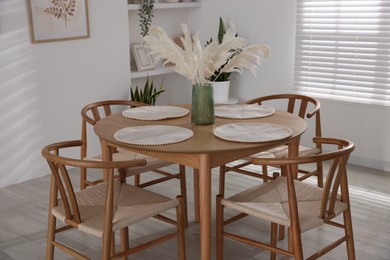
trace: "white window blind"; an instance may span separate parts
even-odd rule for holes
[[[335,0],[331,1],[321,0],[297,0],[297,15],[296,48],[294,82],[294,88],[300,92],[310,93],[315,96],[330,99],[379,105],[390,106],[390,0],[364,0],[360,1],[344,0]]]

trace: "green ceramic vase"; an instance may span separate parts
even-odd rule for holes
[[[204,83],[202,84],[194,84],[192,88],[192,101],[191,120],[192,124],[197,125],[207,125],[214,124],[215,121],[214,108],[213,87],[211,83]]]

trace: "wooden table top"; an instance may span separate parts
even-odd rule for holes
[[[254,150],[252,151],[264,150],[284,144],[285,144],[299,136],[306,130],[307,124],[302,118],[283,111],[277,111],[274,115],[265,118],[241,120],[220,118],[216,117],[215,124],[203,126],[201,125],[192,125],[190,114],[181,118],[169,119],[154,121],[144,121],[127,118],[120,113],[114,114],[103,119],[97,122],[94,128],[95,133],[101,138],[113,146],[144,152],[154,152],[186,154],[209,154],[239,151],[245,151]],[[143,125],[165,125],[178,126],[190,129],[194,133],[193,137],[183,142],[173,144],[156,146],[149,146],[133,145],[120,142],[114,139],[115,132],[123,128],[133,126],[140,126]],[[218,126],[229,123],[237,123],[240,122],[246,122],[267,123],[285,126],[292,130],[292,135],[288,138],[280,140],[267,142],[255,143],[242,143],[226,141],[214,136],[213,129]]]

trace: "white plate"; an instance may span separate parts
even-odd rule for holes
[[[278,125],[262,123],[233,123],[229,124],[225,124],[215,128],[213,132],[215,136],[228,141],[248,143],[268,142],[269,141],[280,140],[288,137],[292,135],[292,130],[286,127]]]
[[[122,116],[133,119],[149,121],[154,120],[161,120],[171,118],[176,118],[185,116],[189,113],[189,109],[173,106],[141,106],[143,107],[138,107],[129,109],[122,112]]]
[[[273,115],[275,113],[275,109],[271,107],[262,105],[252,104],[239,104],[237,105],[229,105],[219,106],[215,107],[215,114],[217,117],[233,119],[249,119],[265,117]]]
[[[163,145],[176,143],[184,141],[191,138],[193,136],[193,132],[189,129],[181,127],[176,126],[158,125],[147,125],[143,126],[128,127],[118,130],[113,137],[118,141],[135,145]]]

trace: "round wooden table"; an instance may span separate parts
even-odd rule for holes
[[[190,114],[180,118],[155,121],[143,121],[126,118],[120,113],[114,114],[98,121],[94,127],[94,131],[101,138],[103,160],[110,160],[109,146],[119,147],[155,157],[175,163],[183,164],[198,170],[199,174],[200,234],[200,241],[201,259],[211,259],[211,169],[213,168],[262,151],[285,144],[289,144],[289,152],[290,156],[297,155],[300,137],[305,132],[307,125],[303,119],[290,113],[282,111],[276,111],[274,115],[265,118],[241,120],[233,119],[216,118],[214,125],[203,126],[191,124]],[[115,132],[122,128],[142,125],[164,125],[179,126],[193,130],[193,137],[183,142],[174,144],[155,146],[147,146],[133,145],[117,141],[114,137]],[[257,122],[274,124],[289,127],[292,131],[292,136],[281,140],[258,143],[241,143],[226,141],[214,136],[213,129],[220,125],[235,122]]]

